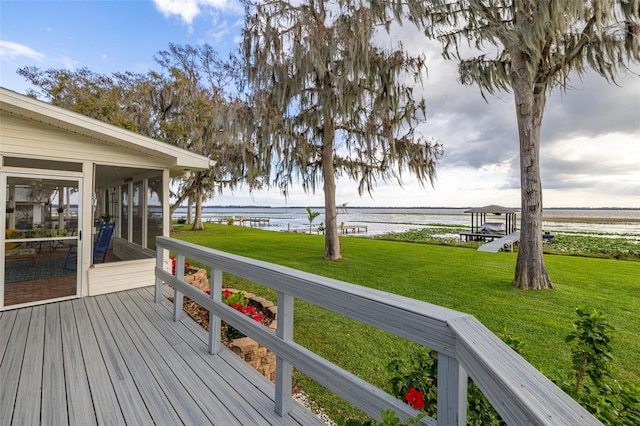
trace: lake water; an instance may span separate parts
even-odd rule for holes
[[[367,232],[349,235],[370,236],[442,224],[471,227],[471,217],[466,208],[348,208],[338,210],[338,222],[344,222],[346,226],[362,225],[367,226]],[[640,241],[640,209],[544,209],[543,226],[545,231],[559,232],[600,233],[613,237],[623,235]],[[308,231],[309,223],[306,208],[302,207],[212,207],[208,206],[203,209],[203,221],[221,221],[225,223],[228,218],[244,219],[243,226],[252,226],[267,230],[280,231]],[[321,214],[312,221],[314,228],[325,221],[322,207],[311,208]],[[186,216],[186,209],[180,207],[174,215],[175,219]],[[488,214],[487,221],[504,221],[501,216],[492,217]],[[248,219],[265,219],[261,222],[253,222]]]

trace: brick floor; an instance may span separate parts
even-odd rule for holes
[[[67,276],[11,283],[5,284],[4,299],[4,305],[7,306],[66,297],[75,295],[77,290],[76,276],[72,274]],[[44,250],[37,255],[39,259],[45,257],[57,257],[67,255],[61,251],[54,251],[52,254]],[[117,261],[118,259],[110,252],[107,257],[107,262]]]
[[[11,283],[5,285],[4,304],[7,306],[57,298],[76,295],[76,275],[69,276]]]

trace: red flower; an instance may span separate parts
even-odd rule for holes
[[[253,318],[255,321],[260,322],[264,319],[264,316],[262,315],[254,315]]]
[[[225,288],[224,291],[224,298],[227,299],[230,297],[231,293],[228,289]]]
[[[407,402],[411,406],[416,409],[422,409],[425,407],[424,398],[424,394],[416,389],[412,387],[409,392],[404,395]]]
[[[172,268],[172,275],[176,276],[176,258],[172,257],[170,257]],[[189,262],[185,262],[184,266],[185,268],[185,274],[189,273],[191,268],[191,266]]]
[[[240,307],[237,303],[235,303],[231,305],[232,308],[238,310],[239,310],[239,306]]]
[[[205,292],[207,294],[211,294],[211,290],[210,289],[206,289]]]

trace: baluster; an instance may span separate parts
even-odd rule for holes
[[[467,385],[467,376],[466,372],[460,365],[457,360],[441,353],[438,353],[438,379],[437,386],[438,392],[437,401],[437,426],[462,426],[466,425]]]
[[[155,287],[155,303],[160,303],[162,299],[162,293],[163,281],[158,277],[156,272]],[[156,256],[156,268],[164,270],[164,260],[165,250],[159,247],[158,246]]]
[[[177,321],[182,318],[183,306],[183,294],[176,289],[174,289],[173,321]],[[185,256],[179,253],[176,258],[176,264],[175,266],[176,276],[180,281],[184,281]]]
[[[277,355],[276,360],[275,408],[276,413],[281,416],[288,414],[292,408],[292,365]],[[294,299],[293,297],[282,292],[278,292],[278,297],[277,326],[276,335],[283,340],[288,341],[293,341]]]
[[[215,354],[219,353],[222,347],[221,340],[221,318],[209,310],[209,354]],[[222,295],[222,270],[217,268],[211,268],[210,291],[210,298],[217,301],[221,301]]]

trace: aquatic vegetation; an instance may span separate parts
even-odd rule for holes
[[[610,258],[630,260],[640,260],[640,241],[632,239],[607,237],[599,235],[581,235],[561,234],[556,236],[555,240],[545,244],[545,251],[551,253],[570,254],[592,256],[600,256]]]
[[[466,228],[458,226],[444,225],[435,225],[417,229],[413,229],[402,232],[395,232],[379,235],[372,237],[375,239],[390,240],[410,242],[418,242],[444,244],[458,244],[467,246],[468,244],[460,242],[459,233],[468,229]],[[476,246],[479,244],[475,243],[472,245]]]
[[[602,257],[629,260],[640,260],[640,242],[633,233],[627,238],[600,232],[588,233],[556,233],[556,238],[551,241],[545,242],[544,253]],[[409,230],[404,232],[394,232],[373,237],[377,239],[436,244],[457,245],[469,247],[479,247],[479,242],[461,242],[457,234],[468,229],[457,226],[436,225],[435,226]]]

